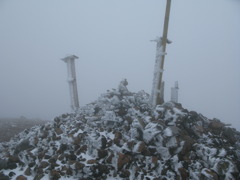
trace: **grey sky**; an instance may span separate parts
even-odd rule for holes
[[[162,34],[162,30],[165,6],[165,0],[120,0],[43,0],[39,1],[27,0],[0,0],[0,117],[14,117],[23,115],[29,117],[35,117],[49,119],[62,113],[70,111],[70,102],[68,89],[66,64],[59,60],[69,53],[79,56],[76,66],[80,104],[84,105],[94,100],[108,89],[116,88],[122,78],[127,78],[129,83],[129,90],[134,91],[144,90],[149,93],[152,86],[153,71],[155,58],[155,44],[149,41]],[[231,123],[240,131],[239,115],[240,105],[240,21],[240,0],[173,0],[170,19],[169,38],[174,42],[167,47],[167,54],[165,64],[164,80],[166,84],[165,91],[165,100],[169,100],[170,89],[176,79],[180,82],[179,100],[185,108],[199,112],[210,118],[216,117],[227,123]]]

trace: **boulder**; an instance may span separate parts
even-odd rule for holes
[[[27,178],[25,176],[21,175],[20,175],[16,177],[16,180],[27,180]]]
[[[118,156],[118,160],[117,164],[118,170],[120,170],[126,165],[132,161],[132,160],[131,156],[125,154],[119,153]]]
[[[10,180],[10,177],[6,175],[1,172],[0,173],[0,179],[3,180]]]

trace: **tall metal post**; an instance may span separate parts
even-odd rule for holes
[[[171,88],[171,101],[177,103],[178,103],[178,92],[179,86],[178,85],[178,81],[176,81],[175,84],[175,86]]]
[[[71,109],[74,111],[78,109],[79,107],[79,103],[77,87],[76,77],[75,64],[75,59],[78,59],[78,57],[74,55],[70,55],[62,59],[66,64],[67,62],[68,79],[69,86],[70,92]]]
[[[163,93],[164,91],[163,87],[164,88],[162,80],[163,73],[164,69],[163,70],[164,65],[164,61],[166,53],[166,44],[172,42],[167,39],[168,32],[169,20],[170,13],[171,1],[172,0],[167,0],[166,5],[166,9],[164,23],[163,33],[162,37],[155,39],[157,40],[152,40],[156,42],[157,42],[156,53],[155,67],[154,74],[153,84],[151,96],[150,100],[153,107],[154,106],[155,108],[156,105],[164,103],[164,97]]]

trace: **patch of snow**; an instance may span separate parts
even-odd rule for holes
[[[143,132],[143,137],[144,141],[148,143],[149,142],[157,135],[161,133],[161,132],[158,128],[158,124],[156,123],[150,123],[148,124],[147,124]]]
[[[134,151],[135,153],[138,152],[139,146],[143,143],[139,141],[134,147],[133,149],[133,153]]]
[[[170,148],[175,147],[177,147],[178,143],[177,145],[177,141],[175,137],[171,137],[168,141],[167,140],[166,147]]]
[[[180,115],[183,116],[187,114],[185,112],[181,112],[183,111],[179,109],[174,107],[173,110],[174,111],[176,115]]]
[[[169,137],[173,136],[173,135],[172,131],[170,127],[167,127],[164,131],[164,136]]]
[[[210,169],[204,168],[201,172],[204,176],[210,179],[213,179],[213,176],[209,173],[207,172],[211,172],[208,170]]]
[[[225,157],[227,153],[225,149],[223,148],[222,148],[219,153],[218,156],[221,157]]]
[[[158,147],[157,150],[161,155],[161,157],[165,160],[170,158],[171,157],[169,151],[169,149],[165,147]]]
[[[75,137],[76,137],[80,134],[84,133],[84,131],[80,129],[72,136]]]

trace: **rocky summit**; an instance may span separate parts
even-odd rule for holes
[[[0,144],[0,179],[3,180],[15,179],[20,180],[59,180],[75,179],[82,180],[115,180],[119,179],[132,180],[220,180],[240,180],[240,133],[217,119],[209,119],[196,112],[185,109],[179,104],[168,102],[153,108],[149,104],[149,95],[142,91],[135,93],[127,91],[126,82],[120,84],[118,89],[109,91],[102,95],[96,101],[81,108],[77,112],[70,114],[64,114],[54,119],[53,121],[41,126],[37,126],[26,130],[16,136],[9,141]]]

